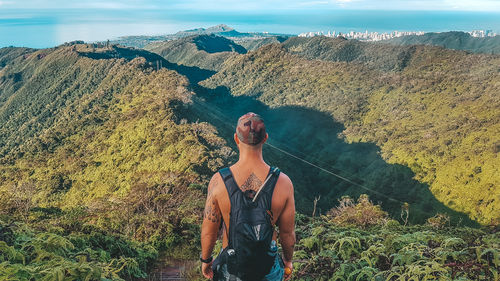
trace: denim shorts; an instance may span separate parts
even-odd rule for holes
[[[281,281],[283,280],[284,272],[284,266],[282,262],[280,254],[276,254],[275,261],[273,266],[270,271],[270,273],[265,276],[262,280],[263,281]],[[214,281],[243,281],[236,276],[231,274],[227,271],[227,264],[223,264],[219,266],[218,272],[219,272],[217,280],[214,279]]]

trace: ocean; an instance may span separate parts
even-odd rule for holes
[[[344,10],[261,12],[246,13],[242,12],[199,13],[183,11],[161,10],[144,10],[62,9],[14,10],[0,9],[0,47],[15,46],[42,48],[52,47],[72,40],[83,40],[87,42],[106,40],[128,35],[160,35],[174,33],[181,30],[225,24],[230,26],[241,32],[265,32],[291,34],[313,31],[326,31],[346,32],[350,31],[389,32],[396,30],[401,31],[423,31],[427,32],[489,30],[500,34],[500,12],[429,11],[391,11],[369,10]]]

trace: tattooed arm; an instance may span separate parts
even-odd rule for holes
[[[222,181],[220,176],[217,172],[212,178],[209,184],[207,198],[204,211],[203,218],[202,228],[201,233],[202,258],[207,259],[211,256],[217,237],[220,224],[222,219],[222,215],[217,201],[217,191],[221,181]],[[202,272],[206,278],[213,278],[213,273],[211,270],[211,264],[202,263]]]

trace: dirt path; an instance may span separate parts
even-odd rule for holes
[[[194,261],[177,260],[168,258],[161,258],[158,262],[154,270],[150,274],[148,280],[149,281],[187,281],[187,274],[195,268],[196,262]]]

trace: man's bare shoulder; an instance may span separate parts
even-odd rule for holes
[[[221,188],[224,186],[222,177],[221,176],[218,172],[214,174],[211,179],[208,186],[208,193],[211,194],[215,195],[219,193],[220,193]]]
[[[276,184],[276,188],[279,188],[280,192],[293,194],[293,185],[291,180],[285,173],[281,172],[280,171],[280,175]]]

